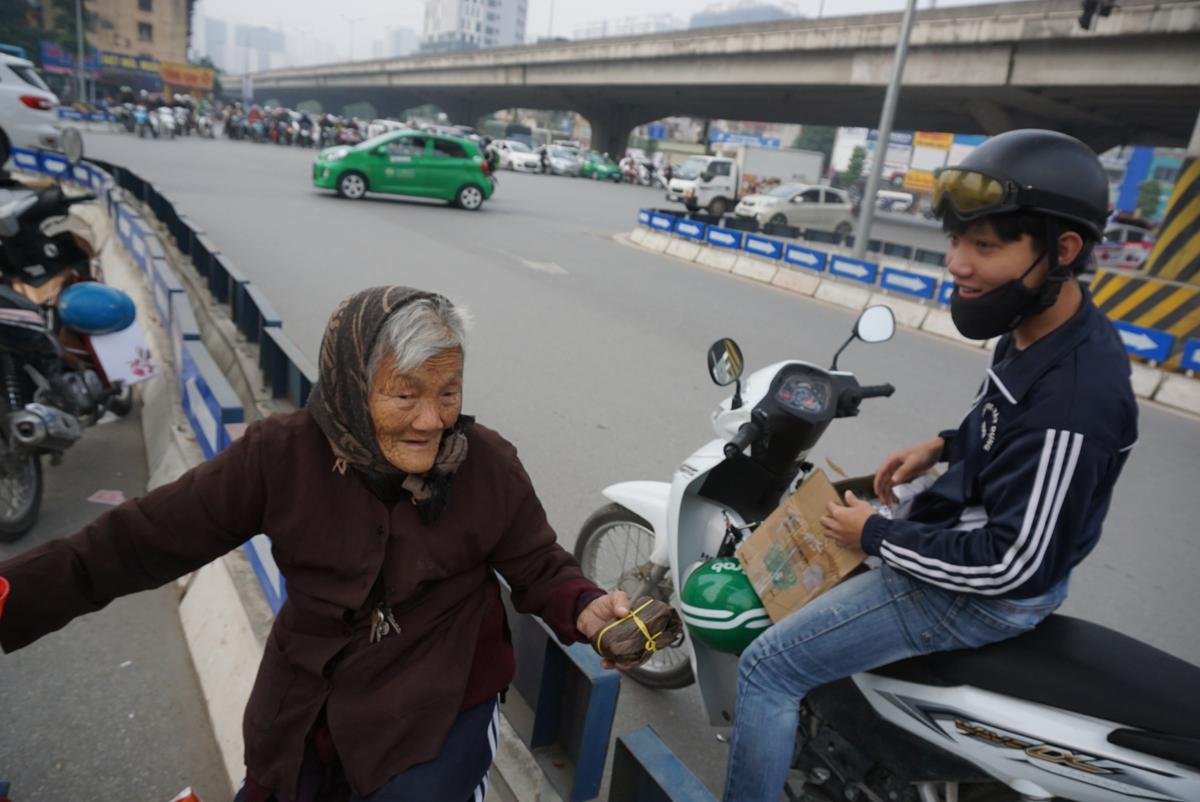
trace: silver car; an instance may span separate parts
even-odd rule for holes
[[[853,205],[844,191],[830,187],[801,184],[783,184],[766,193],[746,196],[739,202],[734,211],[737,217],[754,219],[760,227],[768,224],[789,225],[804,229],[814,229],[835,232],[843,236],[852,232],[854,223]]]
[[[556,175],[578,176],[582,165],[582,157],[578,150],[572,148],[554,145],[549,145],[547,149],[549,173]]]

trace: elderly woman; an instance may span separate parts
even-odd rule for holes
[[[462,413],[465,314],[441,296],[396,286],[363,291],[341,303],[328,324],[321,347],[319,380],[305,409],[256,422],[229,448],[176,481],[103,514],[79,533],[43,545],[0,565],[12,591],[0,625],[0,646],[15,650],[126,594],[162,585],[221,556],[261,531],[270,535],[275,559],[287,581],[288,598],[274,623],[243,719],[247,780],[238,797],[248,802],[364,799],[461,801],[482,799],[495,746],[498,697],[513,678],[514,662],[495,570],[510,584],[516,609],[541,616],[563,642],[585,641],[629,608],[625,594],[606,594],[583,576],[570,554],[560,547],[513,445]]]

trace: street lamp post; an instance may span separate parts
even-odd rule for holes
[[[349,24],[349,61],[354,62],[354,27],[357,23],[365,21],[365,17],[351,17],[344,15],[338,15]]]
[[[77,39],[77,59],[76,70],[78,93],[78,100],[83,103],[86,99],[86,92],[84,72],[84,38],[82,4],[82,0],[75,0]]]
[[[856,227],[853,254],[855,258],[862,259],[866,252],[875,210],[875,198],[878,191],[889,144],[902,79],[917,0],[907,0],[900,33],[895,52],[893,72],[886,94],[878,130],[877,145],[866,189],[862,198],[859,219]]]

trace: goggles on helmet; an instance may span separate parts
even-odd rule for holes
[[[946,166],[935,172],[933,188],[933,208],[938,217],[943,217],[949,209],[961,220],[970,221],[985,216],[1024,209],[1068,218],[1085,224],[1099,235],[1100,225],[1095,221],[1096,212],[1073,198],[1019,184],[1013,180],[990,175],[977,170]]]

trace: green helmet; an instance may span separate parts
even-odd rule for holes
[[[690,635],[719,651],[739,654],[772,623],[759,598],[737,559],[731,557],[714,559],[698,565],[689,575],[681,593],[681,612]]]

